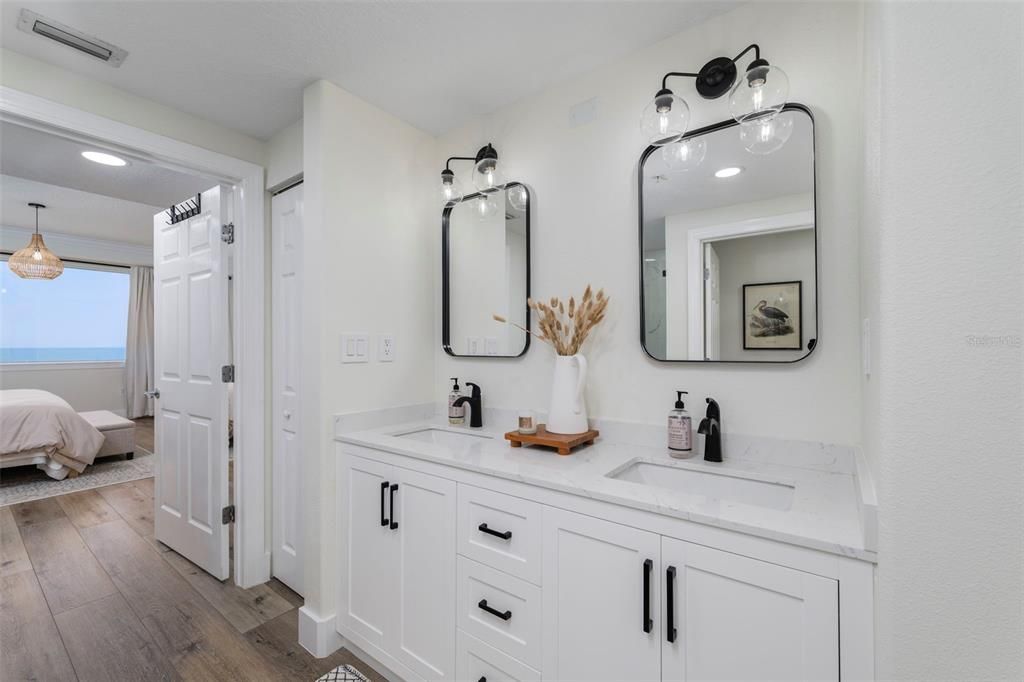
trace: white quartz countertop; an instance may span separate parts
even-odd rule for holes
[[[490,426],[478,429],[448,425],[445,419],[426,419],[347,432],[339,420],[336,440],[594,499],[845,556],[876,562],[876,553],[866,547],[856,470],[850,463],[849,447],[740,438],[724,441],[724,463],[707,463],[699,455],[683,460],[670,458],[667,448],[623,442],[621,433],[598,439],[593,445],[581,447],[568,456],[560,456],[551,449],[532,447],[512,448],[502,435],[508,430]],[[793,486],[792,502],[786,510],[714,498],[697,492],[701,486],[693,484],[688,491],[607,477],[636,460]],[[436,443],[397,435],[433,428],[480,436],[456,444]]]

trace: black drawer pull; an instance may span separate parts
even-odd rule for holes
[[[397,483],[390,486],[390,504],[391,514],[390,529],[393,530],[397,529],[399,525],[396,519],[397,517],[394,498],[395,494],[399,487]]]
[[[511,620],[512,612],[507,610],[503,612],[497,610],[489,606],[485,598],[478,603],[478,607],[483,610],[505,621]]]
[[[653,563],[651,559],[646,559],[643,564],[643,633],[650,633],[653,628],[653,621],[650,616],[650,581],[653,568]]]
[[[670,565],[666,570],[666,583],[667,617],[666,616],[667,640],[670,643],[675,643],[677,636],[677,632],[674,621],[674,589],[676,573],[676,567]]]
[[[382,527],[390,525],[385,513],[385,496],[390,484],[387,480],[381,483],[380,500],[380,524]]]
[[[478,530],[484,533],[500,538],[504,540],[510,540],[512,536],[512,532],[510,531],[499,532],[489,528],[486,523],[482,523],[478,526]]]

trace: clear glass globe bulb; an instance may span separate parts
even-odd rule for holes
[[[528,201],[528,194],[526,189],[523,185],[518,185],[507,189],[506,196],[508,203],[515,209],[521,211],[526,209]]]
[[[754,66],[737,79],[729,95],[729,110],[734,119],[741,123],[749,119],[775,115],[781,111],[787,101],[789,92],[789,79],[783,70],[765,63],[759,64],[755,62]]]
[[[440,186],[440,195],[444,206],[457,203],[463,198],[463,192],[461,182],[453,176],[449,179],[443,180]]]
[[[497,203],[494,199],[494,193],[489,194],[483,194],[474,200],[474,209],[479,220],[486,220],[497,215],[499,209]]]
[[[793,132],[794,122],[793,115],[787,111],[781,114],[769,116],[744,122],[739,125],[741,143],[751,153],[757,155],[765,155],[778,150],[787,142]]]
[[[698,167],[703,161],[706,155],[707,149],[706,139],[702,136],[679,141],[662,147],[662,157],[667,168],[672,171],[687,171]]]
[[[667,90],[661,90],[655,97],[644,109],[641,116],[641,126],[643,133],[649,144],[656,146],[662,146],[678,141],[686,132],[690,118],[690,111],[687,103]]]
[[[504,183],[504,178],[496,159],[489,159],[485,158],[476,163],[472,177],[472,181],[477,190],[484,192],[496,189]]]

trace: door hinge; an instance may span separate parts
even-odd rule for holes
[[[222,512],[222,524],[226,525],[227,524],[235,522],[236,518],[235,507],[234,505],[223,507]]]
[[[222,383],[233,383],[235,380],[235,369],[234,365],[223,365],[221,371]]]
[[[710,270],[706,268],[704,270],[704,280],[707,281],[710,279]]]
[[[234,223],[222,224],[221,237],[222,241],[228,244],[234,244]]]

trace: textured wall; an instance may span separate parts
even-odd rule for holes
[[[1024,348],[1024,251],[1021,191],[1024,186],[1024,62],[1024,5],[972,3],[884,3],[870,9],[868,38],[882,66],[873,118],[880,147],[869,158],[869,176],[874,165],[879,178],[869,195],[869,218],[877,219],[879,460],[881,474],[877,619],[878,671],[881,679],[1024,679]]]

